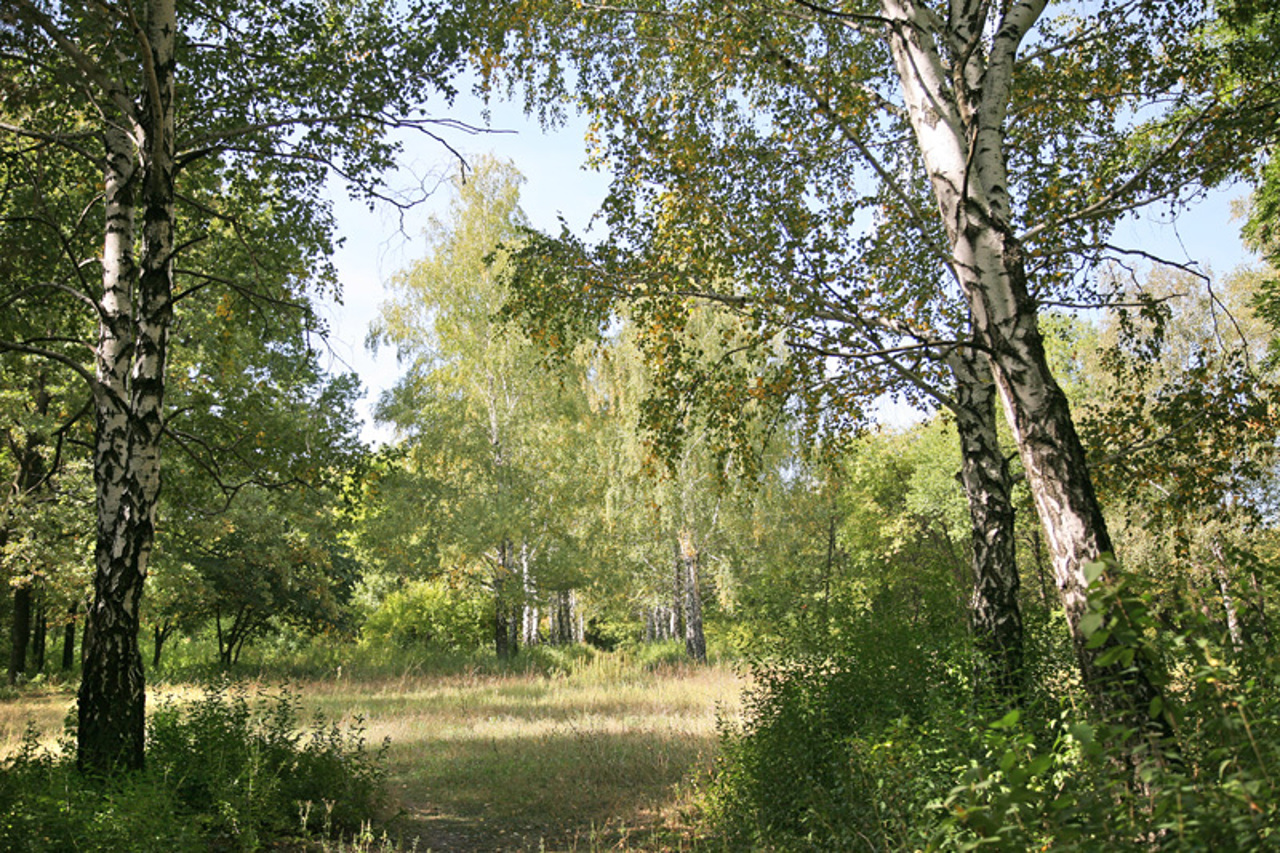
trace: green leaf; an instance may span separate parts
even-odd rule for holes
[[[1068,729],[1069,733],[1083,746],[1087,747],[1093,743],[1095,738],[1095,734],[1093,726],[1087,723],[1081,722],[1069,724]]]
[[[1052,766],[1053,758],[1052,754],[1047,753],[1038,756],[1031,761],[1026,768],[1030,776],[1038,776],[1046,772]]]
[[[1021,710],[1015,709],[1009,712],[1000,720],[990,724],[990,728],[1002,730],[1012,728],[1017,725],[1021,715]]]

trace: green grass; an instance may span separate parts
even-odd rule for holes
[[[696,781],[710,766],[717,749],[717,716],[738,713],[739,677],[727,666],[696,668],[669,664],[664,658],[619,654],[576,654],[562,669],[530,655],[524,669],[469,665],[453,673],[417,666],[394,676],[345,666],[342,676],[301,682],[304,713],[318,712],[343,724],[362,717],[370,744],[390,738],[388,776],[392,804],[377,834],[385,830],[405,850],[504,850],[687,849],[691,839],[686,817]],[[30,717],[53,739],[74,697],[71,692],[22,695],[0,703],[0,754],[12,751]],[[181,697],[191,688],[170,682],[152,691]]]
[[[390,783],[403,812],[388,824],[403,840],[438,849],[591,849],[602,844],[659,849],[682,832],[681,814],[694,779],[708,768],[716,750],[716,714],[737,712],[738,678],[727,668],[666,667],[648,671],[617,667],[608,657],[573,674],[548,677],[534,674],[471,674],[442,678],[405,678],[384,682],[352,680],[320,682],[305,686],[306,700],[329,715],[363,715],[372,741],[390,737]]]

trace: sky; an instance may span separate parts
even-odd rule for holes
[[[331,327],[328,343],[331,372],[357,372],[368,392],[359,409],[365,423],[361,436],[368,442],[387,442],[392,436],[390,430],[373,423],[372,410],[380,393],[394,384],[399,368],[394,351],[383,346],[375,355],[364,346],[368,330],[387,294],[383,287],[397,272],[409,268],[425,251],[423,232],[431,215],[444,215],[453,197],[447,182],[401,220],[399,212],[386,207],[371,211],[364,203],[348,200],[340,188],[332,191],[339,236],[345,241],[334,257],[343,290],[342,305],[326,301],[320,310]],[[586,153],[581,122],[561,131],[543,132],[536,119],[524,116],[520,108],[510,104],[492,104],[488,123],[480,100],[461,95],[448,117],[492,131],[474,135],[451,134],[447,139],[467,160],[489,153],[512,161],[527,179],[521,191],[521,205],[534,228],[558,234],[560,216],[576,234],[585,234],[607,191],[607,176],[585,168]],[[458,159],[437,142],[421,138],[406,141],[401,180],[408,182],[426,176],[431,183],[457,170]]]
[[[382,443],[393,438],[390,429],[375,424],[371,413],[380,393],[394,385],[399,369],[394,352],[384,346],[375,355],[364,346],[367,332],[386,296],[384,285],[398,272],[411,266],[424,252],[423,231],[431,215],[446,213],[452,197],[446,182],[428,200],[403,216],[389,208],[371,210],[362,202],[350,201],[338,187],[332,192],[339,235],[345,242],[334,256],[343,290],[343,303],[325,302],[320,310],[330,325],[328,367],[333,373],[356,372],[367,390],[358,410],[365,423],[361,435],[367,443]],[[520,202],[534,228],[557,234],[562,216],[574,233],[584,235],[607,191],[607,176],[585,168],[584,124],[578,121],[548,133],[513,104],[493,104],[488,122],[482,102],[461,94],[448,117],[493,131],[470,136],[453,133],[448,140],[468,159],[488,153],[511,160],[526,178]],[[1240,223],[1232,218],[1232,201],[1243,197],[1247,190],[1238,186],[1216,191],[1172,222],[1156,208],[1122,224],[1116,236],[1119,244],[1140,248],[1174,261],[1197,261],[1204,270],[1224,274],[1254,259],[1239,241]],[[457,168],[457,159],[437,142],[421,138],[407,141],[399,181],[407,184],[420,175],[432,183]]]

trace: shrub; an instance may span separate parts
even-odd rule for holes
[[[1280,837],[1280,794],[1274,781],[1280,764],[1280,661],[1264,650],[1232,659],[1217,643],[1216,630],[1198,613],[1176,614],[1180,632],[1158,631],[1143,592],[1119,584],[1091,595],[1093,641],[1118,643],[1112,657],[1122,667],[1139,656],[1160,657],[1174,674],[1164,693],[1177,721],[1177,744],[1135,750],[1135,733],[1121,720],[1100,718],[1061,665],[1064,655],[1037,636],[1030,668],[1040,676],[1017,710],[982,704],[968,683],[964,648],[931,648],[884,623],[828,656],[759,664],[741,728],[723,732],[724,754],[706,804],[715,829],[729,845],[746,849],[1111,850],[1237,851],[1273,848]],[[1127,625],[1108,618],[1121,609],[1130,616]]]
[[[370,614],[361,631],[364,641],[374,644],[384,643],[406,648],[423,648],[448,651],[464,651],[480,647],[490,638],[492,603],[485,597],[466,590],[455,589],[442,580],[412,581],[386,596],[376,610]]]
[[[0,779],[0,849],[15,851],[158,851],[252,850],[302,829],[299,818],[313,804],[311,828],[324,819],[329,830],[354,830],[371,817],[382,794],[384,750],[368,751],[359,725],[347,731],[318,717],[308,726],[301,726],[298,694],[283,688],[255,709],[246,690],[223,682],[206,688],[203,696],[190,704],[164,703],[150,716],[147,770],[101,781],[83,776],[74,768],[74,746],[68,736],[59,752],[40,748],[36,731],[29,730],[18,752],[6,761]]]

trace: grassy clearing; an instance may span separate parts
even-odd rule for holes
[[[574,850],[621,844],[632,849],[658,849],[677,840],[690,781],[708,766],[715,752],[717,714],[736,715],[740,684],[729,668],[665,668],[650,672],[615,671],[606,659],[572,675],[468,675],[437,679],[402,679],[380,683],[339,680],[306,685],[307,703],[333,717],[363,717],[371,740],[391,739],[390,782],[402,811],[388,825],[406,844],[420,838],[419,848],[473,850]]]
[[[370,744],[390,738],[388,775],[392,800],[384,829],[405,849],[448,851],[522,850],[671,849],[689,846],[684,815],[696,777],[709,767],[717,748],[716,725],[719,715],[737,716],[741,682],[729,667],[642,666],[617,655],[601,655],[565,674],[475,672],[376,678],[351,676],[302,683],[304,708],[348,725],[361,718]],[[0,701],[0,754],[13,750],[30,718],[53,741],[75,696],[65,690]],[[190,688],[172,684],[152,692],[182,695]]]

